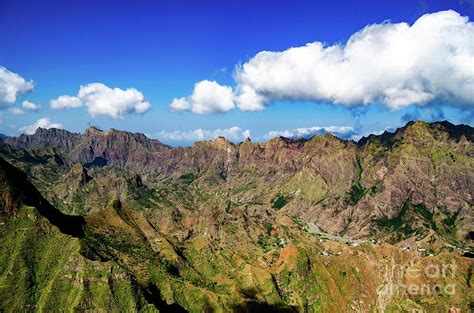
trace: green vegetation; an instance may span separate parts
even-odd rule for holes
[[[421,203],[422,204],[419,204],[413,205],[414,212],[418,214],[424,218],[429,224],[429,225],[433,230],[437,230],[437,227],[433,217],[433,213],[428,210],[425,205]]]
[[[396,217],[392,218],[385,217],[381,219],[378,220],[377,223],[380,227],[388,228],[398,232],[405,235],[409,235],[413,233],[414,231],[406,222],[405,224],[404,218],[410,206],[409,202],[407,200],[403,205],[399,213]]]
[[[290,198],[283,196],[285,195],[279,194],[275,200],[273,201],[272,208],[276,209],[278,210],[282,208],[289,202]]]
[[[254,182],[247,182],[245,183],[244,183],[235,187],[233,190],[233,194],[236,195],[238,194],[247,192],[255,188],[258,185]]]
[[[357,182],[352,184],[351,189],[348,193],[347,196],[347,203],[351,205],[356,205],[363,197],[366,193],[367,191],[361,184]]]
[[[233,209],[238,206],[237,205],[237,204],[232,201],[233,200],[227,199],[226,201],[226,205],[225,209],[226,213],[232,213]]]
[[[364,196],[368,191],[360,182],[362,175],[363,170],[359,156],[358,158],[357,156],[354,164],[356,171],[356,177],[351,186],[351,187],[350,191],[346,194],[346,200],[344,201],[350,205],[356,205]]]
[[[374,196],[381,191],[381,186],[378,184],[373,186],[370,189],[370,195],[373,196]]]
[[[265,224],[265,227],[267,235],[269,235],[270,236],[273,230],[273,226],[271,222],[266,221],[264,224]]]
[[[193,181],[197,179],[197,176],[193,173],[187,173],[182,175],[178,178],[185,184],[190,185]]]
[[[363,169],[361,163],[359,155],[358,157],[357,155],[355,163],[356,173],[357,174],[355,182],[356,181],[357,183],[361,181]]]
[[[455,226],[456,221],[458,217],[459,211],[450,216],[448,215],[447,217],[442,220],[444,225],[449,228],[454,228]]]
[[[35,208],[24,206],[19,209],[19,217],[1,217],[0,221],[3,226],[1,238],[0,271],[0,311],[10,312],[17,311],[66,311],[83,310],[102,311],[106,310],[121,311],[136,310],[138,303],[145,301],[133,291],[136,287],[130,277],[119,268],[114,266],[110,263],[96,262],[85,259],[79,254],[79,241],[61,233],[45,219],[37,214]]]

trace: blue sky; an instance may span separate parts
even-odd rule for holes
[[[90,125],[141,132],[152,136],[201,129],[210,131],[206,136],[217,134],[212,130],[238,127],[242,130],[250,130],[252,138],[264,140],[269,131],[332,126],[348,126],[354,128],[354,133],[364,134],[402,125],[410,118],[430,120],[447,119],[455,123],[474,123],[471,103],[444,105],[444,99],[435,99],[422,105],[405,105],[394,110],[376,99],[364,105],[353,104],[345,105],[335,104],[329,99],[271,96],[264,110],[252,111],[236,109],[208,114],[197,114],[187,110],[177,112],[169,109],[173,99],[189,96],[195,83],[205,80],[215,81],[235,89],[237,83],[233,77],[236,67],[249,61],[260,51],[280,51],[318,41],[330,45],[346,42],[351,35],[370,24],[378,24],[388,20],[392,23],[414,23],[421,15],[451,9],[472,20],[474,9],[471,1],[276,1],[112,1],[22,1],[2,0],[0,4],[0,66],[28,80],[34,81],[34,90],[18,95],[15,102],[0,106],[0,134],[17,135],[41,118],[48,118],[51,123],[58,123],[68,130],[80,132]],[[123,89],[136,88],[151,105],[145,113],[127,112],[116,118],[106,114],[91,115],[85,105],[75,109],[52,110],[49,101],[63,95],[76,96],[80,87],[95,82]],[[160,140],[173,144],[189,144],[193,137],[164,135]],[[26,100],[40,105],[41,109],[34,111],[23,110],[20,104]],[[21,109],[25,114],[11,114],[14,107]]]

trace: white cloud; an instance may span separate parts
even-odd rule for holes
[[[258,94],[256,90],[247,85],[239,85],[237,89],[237,93],[236,100],[240,109],[246,111],[259,111],[265,109],[265,104],[269,101],[262,95]]]
[[[83,104],[81,100],[77,97],[73,96],[63,95],[59,97],[50,101],[50,107],[53,109],[69,109],[81,107]]]
[[[18,108],[9,108],[8,110],[10,114],[14,115],[16,116],[25,114],[26,113],[22,110]]]
[[[217,82],[213,81],[204,80],[195,84],[192,95],[182,98],[175,98],[170,105],[173,111],[179,111],[188,110],[198,114],[206,114],[220,112],[226,112],[232,110],[235,106],[233,99],[233,92],[231,87],[219,85]]]
[[[24,102],[23,100],[22,106],[25,110],[36,111],[40,109],[40,105],[34,103],[27,100],[25,100]]]
[[[0,104],[12,104],[16,102],[18,96],[32,90],[34,86],[33,80],[28,81],[19,75],[15,73],[8,71],[5,67],[0,66]]]
[[[282,136],[288,138],[309,138],[317,134],[331,133],[336,136],[346,139],[351,138],[356,135],[354,128],[350,126],[329,126],[325,127],[315,126],[308,128],[298,128],[290,130],[275,130],[267,132],[264,136],[265,139],[269,139]]]
[[[118,88],[110,88],[103,84],[99,83],[93,83],[81,87],[79,91],[78,96],[85,104],[88,108],[89,114],[94,117],[100,115],[107,115],[113,118],[123,117],[123,115],[133,112],[140,113],[146,112],[151,106],[149,102],[144,100],[143,94],[134,88],[129,88],[125,90]]]
[[[183,98],[175,98],[170,105],[173,111],[184,111],[193,109],[191,104],[186,98],[182,97]]]
[[[414,24],[387,22],[369,25],[354,34],[343,44],[327,45],[318,41],[280,51],[261,51],[242,65],[237,66],[234,76],[235,84],[233,101],[229,100],[224,112],[232,109],[234,103],[242,110],[256,111],[264,109],[267,104],[277,100],[310,101],[325,101],[346,106],[365,105],[378,101],[392,110],[411,105],[423,105],[438,99],[459,106],[474,106],[474,25],[468,18],[451,10],[423,15]],[[223,103],[208,93],[207,101],[198,108],[192,97],[177,99],[173,103],[177,110],[182,109],[202,114],[217,111],[212,109],[204,110],[208,103]],[[226,99],[231,99],[230,94],[226,94]]]
[[[437,98],[451,99],[474,105],[474,24],[453,10],[423,15],[411,26],[406,23],[386,23],[369,25],[351,36],[345,45],[326,46],[320,42],[313,42],[301,47],[291,48],[282,52],[261,52],[237,69],[235,77],[240,90],[239,107],[244,110],[262,107],[267,102],[277,99],[327,101],[347,105],[367,104],[378,100],[390,108],[394,109],[413,104],[421,105]],[[249,91],[263,97],[259,99],[245,99]]]
[[[20,128],[20,132],[27,134],[34,134],[38,128],[43,128],[47,129],[54,128],[63,128],[62,124],[58,123],[50,122],[49,118],[44,118],[38,119],[34,124],[25,126]]]
[[[222,129],[207,130],[199,129],[187,131],[161,131],[155,136],[161,140],[188,141],[211,140],[221,136],[235,142],[238,142],[250,137],[250,130],[243,130],[240,128],[235,126],[230,128]]]
[[[51,100],[50,105],[52,109],[76,108],[85,105],[89,113],[93,117],[100,115],[107,115],[115,119],[120,118],[127,114],[134,112],[139,113],[143,113],[149,110],[151,106],[149,102],[145,100],[143,94],[135,88],[129,88],[125,90],[118,88],[111,88],[101,83],[93,83],[81,86],[77,96],[70,96],[66,95],[58,97],[57,99]]]

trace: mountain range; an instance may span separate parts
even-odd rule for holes
[[[237,145],[221,137],[214,140],[197,142],[192,147],[172,147],[138,133],[90,128],[81,134],[59,129],[38,129],[34,134],[0,138],[0,230],[2,242],[0,277],[0,311],[45,310],[224,312],[348,312],[409,312],[413,311],[442,312],[454,307],[466,311],[474,309],[472,286],[474,222],[473,199],[474,173],[474,130],[471,126],[439,122],[429,123],[416,121],[396,130],[362,138],[358,142],[340,139],[330,134],[317,135],[309,139],[276,138],[264,143],[254,143],[249,138]],[[433,277],[427,273],[413,277],[406,269],[453,265],[445,275]],[[422,292],[407,293],[405,286],[427,286]],[[18,297],[10,297],[11,290],[17,290]],[[454,287],[455,292],[447,292],[447,286]]]

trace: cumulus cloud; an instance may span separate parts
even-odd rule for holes
[[[9,113],[16,116],[25,114],[26,113],[22,110],[18,108],[12,108],[8,109]]]
[[[207,130],[199,129],[187,131],[161,131],[157,133],[156,137],[161,140],[186,141],[190,141],[211,140],[221,136],[235,142],[238,142],[250,137],[250,130],[243,130],[240,128],[235,126],[230,128],[222,129]]]
[[[412,104],[425,104],[437,98],[452,99],[466,103],[474,104],[474,25],[468,19],[453,11],[445,11],[422,16],[411,26],[406,23],[387,23],[370,25],[351,36],[345,45],[326,46],[320,42],[313,42],[301,47],[291,48],[282,52],[261,52],[237,69],[236,80],[241,91],[239,107],[243,109],[259,108],[269,101],[276,99],[304,99],[317,101],[322,100],[347,105],[367,104],[374,101],[380,101],[391,109],[395,109]],[[258,101],[247,102],[245,97],[249,90],[263,97]]]
[[[20,128],[20,132],[27,134],[34,134],[38,128],[43,128],[47,129],[54,128],[63,128],[62,124],[52,122],[46,117],[38,119],[34,124],[30,125],[24,126]]]
[[[24,100],[22,104],[23,109],[31,111],[36,111],[40,109],[40,105],[34,103],[27,100]]]
[[[63,95],[59,97],[50,101],[50,107],[53,109],[69,109],[81,107],[83,104],[80,98],[73,96]]]
[[[135,88],[129,88],[124,90],[119,88],[111,88],[101,83],[92,83],[84,86],[81,86],[77,96],[72,96],[64,95],[50,101],[50,105],[52,109],[62,109],[77,108],[82,106],[86,106],[90,115],[93,117],[100,115],[107,115],[115,119],[120,118],[129,113],[143,113],[149,110],[152,105],[144,99],[144,95]]]
[[[350,126],[329,126],[325,127],[317,126],[306,128],[299,128],[288,130],[275,130],[267,132],[264,136],[264,139],[269,139],[277,137],[296,138],[310,138],[315,135],[319,134],[330,133],[340,138],[347,139],[351,139],[357,135],[354,128]]]
[[[27,80],[18,74],[8,71],[5,67],[0,66],[0,104],[12,104],[16,102],[18,96],[32,90],[34,86],[33,80]]]
[[[354,34],[343,44],[327,45],[318,41],[280,51],[261,51],[244,64],[237,66],[234,76],[235,82],[233,103],[242,110],[256,111],[264,109],[269,103],[279,100],[295,100],[323,101],[348,106],[356,106],[379,102],[393,110],[412,105],[422,105],[438,100],[463,106],[474,106],[474,25],[468,18],[450,10],[423,15],[414,24],[387,22],[369,25]],[[214,112],[206,109],[208,103],[222,103],[210,95],[201,105],[199,113]],[[175,103],[193,111],[191,100],[184,103]]]
[[[187,110],[199,114],[206,114],[220,112],[226,112],[232,110],[235,106],[233,99],[234,96],[232,88],[228,86],[223,86],[214,81],[204,80],[195,84],[193,92],[191,96],[180,98],[175,98],[170,105],[173,111],[183,111]]]

